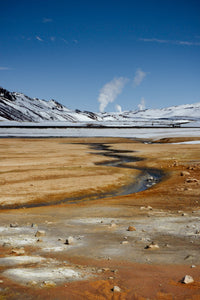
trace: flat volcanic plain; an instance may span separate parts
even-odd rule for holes
[[[71,300],[88,299],[200,299],[200,150],[200,144],[175,144],[179,142],[198,139],[200,138],[167,138],[155,141],[134,140],[122,138],[0,138],[0,156],[1,162],[0,177],[0,299],[67,299]],[[184,275],[191,275],[194,281],[188,284],[181,283]]]

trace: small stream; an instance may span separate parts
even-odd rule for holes
[[[110,166],[115,167],[133,169],[141,171],[140,175],[133,178],[133,182],[128,185],[124,186],[117,190],[113,191],[111,196],[118,196],[127,195],[145,190],[160,182],[164,176],[164,172],[158,169],[152,168],[146,168],[138,167],[130,165],[127,165],[127,163],[141,161],[145,159],[136,156],[124,155],[122,154],[132,153],[135,151],[123,150],[118,150],[110,149],[110,146],[102,144],[90,144],[90,147],[95,150],[99,150],[102,152],[94,153],[96,155],[101,155],[112,158],[113,160],[100,163],[96,163],[96,165]]]
[[[80,201],[91,200],[103,199],[116,196],[120,196],[127,195],[143,191],[147,189],[160,182],[164,176],[164,172],[158,169],[152,168],[145,168],[129,165],[127,163],[140,161],[144,159],[142,158],[126,154],[135,152],[134,151],[124,150],[118,150],[110,149],[110,146],[103,144],[91,143],[87,145],[91,148],[90,149],[101,152],[91,152],[91,154],[96,155],[100,155],[106,157],[110,157],[110,160],[104,162],[96,163],[96,165],[110,166],[118,168],[125,168],[139,170],[140,174],[135,178],[135,175],[131,183],[117,189],[107,192],[95,194],[86,194],[83,196],[71,197],[55,201],[48,202],[30,203],[0,206],[0,209],[15,209],[37,207],[55,205],[63,203],[76,203]],[[91,184],[92,187],[92,181]]]

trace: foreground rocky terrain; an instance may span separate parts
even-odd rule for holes
[[[180,142],[189,138],[162,139],[154,142],[148,141],[113,138],[85,138],[75,139],[60,138],[55,139],[0,139],[1,166],[0,181],[1,190],[0,205],[1,209],[0,234],[0,299],[200,299],[200,260],[199,255],[200,221],[200,144],[172,144],[172,142]],[[130,185],[138,183],[145,176],[145,186],[139,193],[130,193]],[[155,170],[159,170],[161,175],[160,181],[154,178]],[[125,156],[135,158],[124,160],[120,165],[119,160]],[[186,274],[192,277],[186,277],[186,283],[181,282]],[[101,148],[100,145],[108,145],[107,150]],[[127,189],[121,193],[122,189],[126,184]],[[153,171],[152,175],[145,175],[144,170],[149,174]],[[121,191],[118,195],[115,190]]]

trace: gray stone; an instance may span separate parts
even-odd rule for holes
[[[114,286],[112,290],[114,291],[112,292],[121,292],[121,290],[118,286]]]
[[[74,238],[71,236],[69,236],[66,240],[66,244],[69,245],[75,244],[74,243]]]
[[[18,255],[22,255],[25,254],[25,250],[22,248],[18,249],[12,249],[11,253]]]
[[[45,234],[47,233],[43,230],[38,230],[35,235],[35,237],[39,237],[47,235]]]
[[[145,249],[155,250],[160,248],[159,247],[158,244],[157,244],[153,242],[152,243],[146,246]]]
[[[15,228],[19,226],[18,223],[14,222],[16,223],[11,223],[10,226],[11,228]]]
[[[189,176],[191,174],[187,171],[181,171],[180,175],[183,176]]]
[[[194,282],[194,278],[193,280],[192,276],[188,275],[185,275],[181,282],[185,284],[189,284]]]

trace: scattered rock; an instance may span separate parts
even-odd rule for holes
[[[65,244],[70,245],[74,244],[74,238],[71,236],[69,236],[66,240]]]
[[[122,241],[121,244],[124,244],[122,245],[127,244],[129,243],[129,242],[125,240],[126,241]]]
[[[192,188],[186,187],[185,186],[184,191],[192,191]]]
[[[36,240],[38,241],[36,242],[42,242],[44,241],[40,238]]]
[[[16,223],[11,223],[10,226],[11,228],[15,228],[19,226],[18,223],[14,222]]]
[[[46,234],[47,233],[43,230],[38,230],[35,235],[35,237],[45,236]]]
[[[115,278],[111,276],[107,278],[110,280],[113,280]]]
[[[22,248],[18,249],[12,249],[11,253],[18,255],[22,255],[25,254],[25,250]]]
[[[174,161],[172,166],[178,166],[178,164],[179,166],[178,161],[174,160],[176,161]]]
[[[3,280],[0,280],[0,284],[4,283],[3,282]]]
[[[56,286],[55,282],[51,281],[44,281],[42,285],[42,286],[47,287],[55,287]]]
[[[34,286],[37,285],[37,282],[33,280],[33,281],[28,282],[29,287],[30,286]]]
[[[151,206],[147,206],[148,211],[149,210],[153,210],[153,208]]]
[[[183,259],[186,260],[190,260],[194,258],[192,255],[188,255]]]
[[[7,242],[5,242],[5,244],[4,242],[2,246],[6,248],[10,248],[12,246],[11,243]]]
[[[183,176],[189,176],[191,174],[187,171],[181,171],[180,175]]]
[[[188,183],[195,183],[199,181],[195,178],[187,178],[186,181]]]
[[[135,227],[130,225],[127,230],[128,231],[136,231],[136,228]]]
[[[200,234],[200,230],[197,229],[195,232],[195,234]]]
[[[196,268],[196,265],[191,265],[191,268]]]
[[[33,228],[38,227],[38,225],[34,223],[32,223],[31,226]]]
[[[194,278],[193,280],[192,276],[188,275],[185,275],[183,279],[180,281],[185,284],[189,284],[194,282]]]
[[[142,206],[141,205],[140,210],[152,210],[154,209],[150,206],[144,207],[146,206]]]
[[[110,271],[110,268],[102,268],[102,272],[106,272]]]
[[[155,250],[160,248],[159,247],[158,244],[157,244],[153,242],[152,243],[146,246],[145,249]]]
[[[187,216],[187,213],[182,213],[182,216]]]
[[[121,292],[121,290],[118,286],[114,286],[112,290],[114,292]]]

